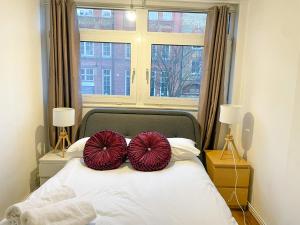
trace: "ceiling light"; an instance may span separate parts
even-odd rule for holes
[[[133,4],[132,0],[131,0],[130,9],[130,11],[127,11],[126,13],[126,17],[129,21],[133,21],[132,22],[136,20],[136,13],[133,8]]]

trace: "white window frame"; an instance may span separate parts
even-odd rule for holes
[[[148,20],[148,9],[136,9],[137,18],[136,23],[136,31],[108,30],[84,29],[80,29],[80,35],[81,41],[103,42],[120,43],[131,43],[131,77],[130,96],[114,96],[92,95],[83,95],[83,106],[91,108],[96,107],[101,107],[105,106],[118,107],[165,108],[172,109],[197,110],[198,106],[198,98],[188,98],[166,97],[150,96],[150,87],[151,63],[151,44],[174,45],[204,46],[204,34],[186,33],[149,32],[147,28]],[[229,52],[226,53],[230,56]]]
[[[172,13],[174,12],[169,12],[165,11],[167,12],[162,12],[162,20],[165,21],[173,21],[174,14]]]
[[[112,44],[110,43],[102,43],[102,58],[111,58],[112,54]],[[109,46],[109,54],[106,55],[105,52],[105,45]]]
[[[94,43],[92,42],[85,42],[81,43],[83,44],[83,53],[80,53],[85,57],[94,57]],[[91,47],[92,53],[90,54],[88,54],[89,50],[88,52],[87,49],[88,45],[91,45],[88,47]]]
[[[102,95],[106,96],[105,91],[104,93],[105,83],[105,76],[109,77],[107,76],[109,76],[110,83],[110,87],[109,94],[107,95],[111,95],[112,91],[112,70],[110,69],[102,69]],[[105,71],[109,71],[109,75],[105,75]]]
[[[112,18],[112,10],[102,9],[101,12],[101,17],[104,18]],[[106,15],[107,12],[108,15]]]

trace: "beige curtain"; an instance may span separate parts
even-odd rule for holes
[[[76,6],[74,0],[50,0],[50,55],[48,97],[48,115],[49,131],[50,145],[54,147],[58,137],[58,129],[52,126],[52,109],[56,107],[71,107],[75,109],[75,126],[68,130],[72,143],[76,140],[78,128],[80,124],[82,111],[81,105],[82,106],[80,90],[79,71],[80,57],[79,59],[80,39],[77,19],[76,14]]]
[[[199,101],[198,120],[202,130],[202,149],[213,149],[217,139],[219,131],[218,114],[220,104],[224,104],[224,79],[225,69],[226,47],[227,38],[228,18],[228,12],[229,10],[227,6],[216,6],[209,10],[207,18],[205,36],[205,41],[203,75],[201,82],[200,96]]]

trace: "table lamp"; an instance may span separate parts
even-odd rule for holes
[[[242,106],[238,105],[225,104],[220,106],[221,107],[219,120],[221,123],[228,124],[229,126],[229,131],[225,138],[225,142],[221,155],[220,159],[222,159],[226,151],[231,151],[233,157],[236,157],[239,161],[241,158],[238,153],[234,140],[233,136],[231,133],[231,126],[238,123],[239,122],[240,112],[241,107]]]
[[[71,143],[69,137],[65,129],[65,127],[69,127],[74,125],[75,123],[75,110],[72,108],[65,108],[61,107],[63,108],[53,108],[53,126],[58,127],[60,132],[58,141],[55,147],[54,152],[56,152],[57,151],[60,144],[62,144],[62,150],[61,148],[62,153],[62,157],[64,157],[66,141],[67,143],[67,147],[72,144]]]

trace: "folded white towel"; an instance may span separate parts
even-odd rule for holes
[[[91,204],[83,200],[77,198],[73,198],[55,203],[41,208],[36,208],[29,210],[25,212],[21,215],[21,224],[24,225],[86,225],[94,219],[96,218],[96,214],[95,210]]]
[[[62,186],[60,187],[52,190],[46,193],[43,193],[43,197],[39,198],[29,198],[26,200],[22,202],[17,203],[7,208],[6,213],[5,211],[5,216],[9,223],[13,225],[17,225],[21,224],[20,221],[20,216],[26,211],[34,208],[38,208],[67,199],[73,198],[76,196],[73,190],[70,188],[66,186]]]

